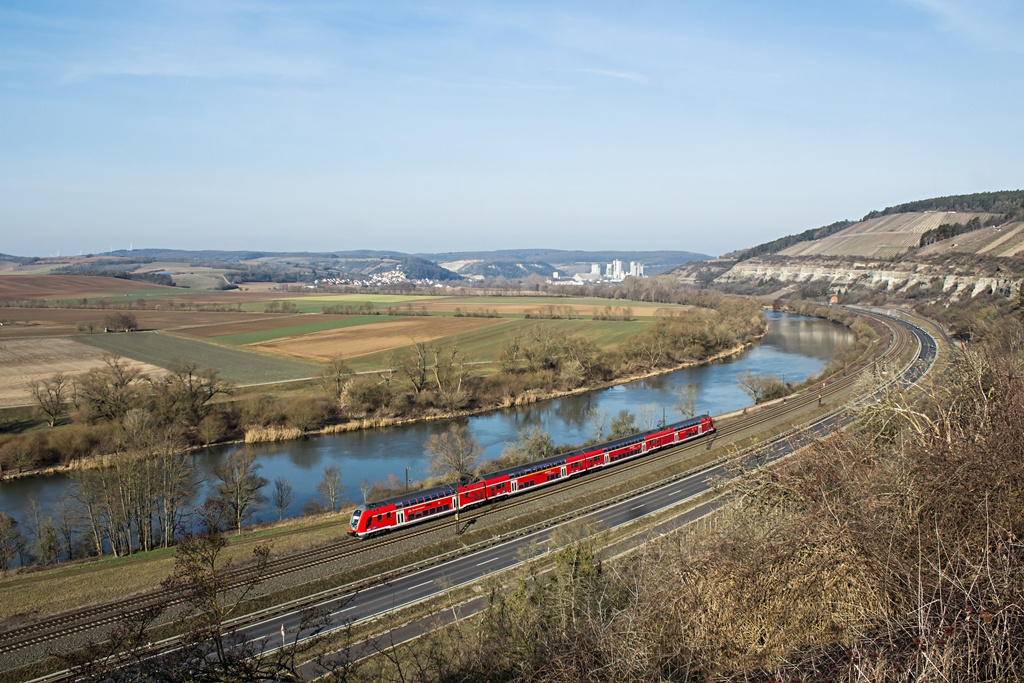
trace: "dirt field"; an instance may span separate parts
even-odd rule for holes
[[[107,295],[119,292],[132,292],[158,290],[175,291],[171,288],[142,281],[133,281],[109,277],[58,275],[22,275],[13,274],[0,276],[0,300],[60,299]]]
[[[142,330],[174,330],[198,337],[207,337],[296,324],[295,316],[231,312],[132,310]],[[80,333],[79,324],[87,325],[91,323],[96,331],[102,332],[104,317],[118,311],[95,309],[16,308],[0,307],[0,321],[5,323],[0,329],[0,339],[13,337],[67,335]],[[210,327],[217,329],[214,333],[206,334],[201,331]]]
[[[0,376],[0,408],[34,402],[26,386],[30,382],[50,377],[60,372],[71,376],[80,375],[90,370],[104,365],[103,358],[106,352],[68,339],[61,338],[37,339],[16,339],[0,341],[0,367],[4,368]],[[164,370],[152,365],[130,361],[136,367],[153,376],[164,375]]]
[[[427,341],[484,327],[506,323],[504,319],[466,318],[409,317],[404,319],[313,333],[299,337],[252,345],[256,348],[274,353],[323,362],[334,357],[348,358],[409,345],[413,341]]]

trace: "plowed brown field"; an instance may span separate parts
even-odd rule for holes
[[[205,337],[249,331],[253,329],[265,329],[296,324],[295,316],[255,313],[192,311],[160,311],[134,310],[129,312],[135,316],[142,330],[180,330],[187,329],[190,336]],[[10,308],[0,306],[0,320],[14,323],[0,326],[0,339],[16,337],[65,335],[78,333],[78,323],[94,325],[95,330],[102,332],[104,317],[119,311],[94,309]],[[214,325],[217,332],[209,335],[199,331]]]
[[[273,341],[254,345],[261,350],[306,359],[324,361],[335,357],[348,358],[409,345],[415,342],[429,341],[434,339],[507,322],[503,319],[413,317],[405,319],[313,333],[294,338]]]
[[[64,338],[37,339],[11,339],[0,341],[0,367],[4,368],[0,375],[0,407],[28,404],[34,402],[27,387],[30,382],[50,377],[58,373],[74,376],[105,365],[103,359],[105,351]],[[166,372],[158,367],[134,361],[127,362],[153,377],[162,375]]]
[[[133,281],[109,277],[61,275],[5,275],[0,278],[0,300],[59,299],[104,295],[119,292],[150,290],[174,291],[174,288],[154,284],[143,281]]]

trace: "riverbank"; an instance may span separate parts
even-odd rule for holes
[[[508,408],[524,406],[544,401],[589,393],[669,374],[689,368],[706,366],[738,355],[760,342],[768,332],[766,328],[751,341],[736,345],[700,361],[693,361],[651,371],[623,376],[566,390],[550,391],[527,390],[516,396],[511,401],[465,410],[441,412],[407,417],[376,416],[353,419],[311,430],[283,427],[264,427],[247,430],[244,438],[220,441],[183,450],[181,455],[202,451],[210,448],[245,444],[276,443],[364,430],[403,426],[483,415]],[[103,454],[76,460],[65,465],[55,465],[16,472],[0,472],[0,482],[75,472],[109,466],[117,454]]]

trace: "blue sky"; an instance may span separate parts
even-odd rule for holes
[[[219,2],[9,2],[0,5],[0,252],[33,255],[139,247],[293,250],[394,249],[407,252],[539,247],[574,249],[681,249],[717,254],[898,203],[939,195],[1023,187],[1024,5],[1017,0],[931,0],[643,2]]]

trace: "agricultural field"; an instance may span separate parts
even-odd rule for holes
[[[401,308],[410,307],[416,311],[424,309],[429,313],[451,314],[458,308],[464,313],[480,312],[484,310],[496,311],[503,316],[521,316],[547,313],[552,308],[556,310],[569,306],[580,316],[591,316],[602,313],[606,308],[632,308],[634,317],[650,317],[687,310],[688,306],[648,302],[636,302],[595,298],[566,298],[546,296],[531,297],[527,296],[422,296],[346,294],[342,295],[299,295],[287,297],[277,296],[274,300],[294,304],[301,313],[320,313],[323,306],[372,304],[378,311],[393,306]],[[263,311],[269,299],[259,302],[249,302],[242,305],[244,311]]]
[[[438,297],[423,296],[387,295],[374,294],[308,295],[300,293],[284,296],[279,292],[266,292],[260,301],[252,301],[243,304],[242,311],[261,312],[265,309],[267,303],[274,301],[287,302],[296,306],[298,311],[302,313],[321,313],[324,306],[341,305],[346,306],[357,306],[368,303],[379,309],[385,309],[391,306],[399,306],[403,307],[410,305],[418,309],[422,303],[433,300]]]
[[[314,316],[315,322],[296,325],[268,327],[264,329],[239,332],[226,335],[215,336],[201,335],[214,342],[233,346],[257,344],[274,340],[304,336],[319,332],[404,319],[394,316],[380,316],[376,315],[354,316],[335,316],[320,315]],[[209,332],[209,328],[202,328],[200,332]],[[308,320],[311,316],[305,315],[304,319]]]
[[[176,289],[141,281],[127,280],[118,278],[94,276],[5,274],[0,277],[0,301],[75,299],[99,296],[121,295],[133,298],[160,293],[175,293]]]
[[[528,333],[532,327],[542,326],[564,335],[579,333],[592,340],[602,349],[614,348],[628,337],[645,329],[650,322],[646,321],[620,322],[616,321],[564,320],[531,320],[519,319],[500,319],[498,324],[483,327],[436,339],[438,344],[456,344],[469,361],[484,365],[492,362],[502,343],[515,335]],[[386,350],[348,359],[348,363],[355,371],[365,371],[385,367]]]
[[[77,336],[74,340],[135,360],[166,368],[182,360],[194,361],[205,367],[217,369],[221,377],[241,385],[281,382],[311,377],[320,369],[320,365],[287,358],[283,358],[220,346],[202,341],[160,332],[134,332],[130,333],[98,334]]]
[[[101,349],[65,338],[49,338],[45,339],[16,339],[0,341],[0,367],[4,368],[0,376],[0,408],[32,403],[33,399],[28,389],[28,383],[48,378],[58,373],[73,377],[105,365],[103,359],[106,352]],[[159,376],[164,372],[161,368],[146,363],[134,362],[135,367],[153,376]]]
[[[349,358],[398,348],[419,342],[454,336],[484,327],[507,325],[511,321],[499,318],[407,317],[399,319],[307,334],[300,337],[267,342],[254,346],[259,349],[272,353],[323,362],[333,357]]]
[[[268,314],[250,314],[226,311],[173,311],[133,309],[129,312],[136,317],[141,330],[174,330],[200,337],[230,334],[235,330],[246,331],[262,324],[271,327],[294,325],[296,316],[287,316]],[[102,333],[104,317],[118,311],[110,309],[82,308],[69,309],[0,307],[0,339],[13,337],[71,335],[84,332],[90,324],[93,331]],[[202,330],[213,329],[213,333],[204,336]]]

